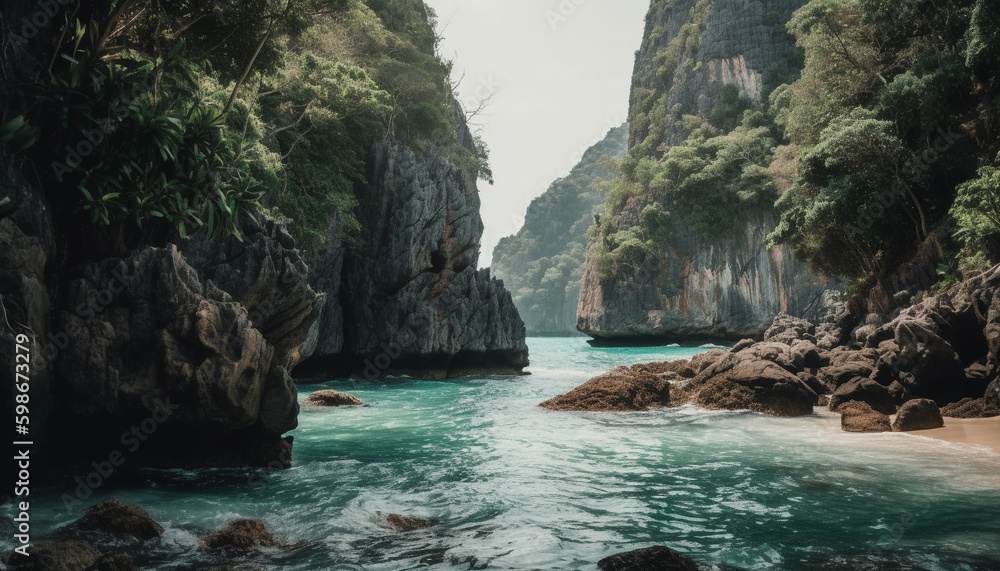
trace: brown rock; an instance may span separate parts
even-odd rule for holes
[[[940,409],[943,416],[955,418],[983,418],[1000,416],[1000,408],[989,404],[985,398],[974,399],[970,398],[966,398],[954,403],[948,404]]]
[[[685,360],[653,362],[634,365],[629,368],[634,372],[639,373],[645,373],[657,375],[672,375],[679,379],[688,379],[694,377],[697,373],[689,361]]]
[[[101,553],[87,542],[75,540],[58,542],[46,541],[37,541],[29,549],[29,557],[25,557],[19,554],[15,554],[8,559],[8,568],[12,571],[82,571],[90,568],[101,558]]]
[[[794,375],[770,361],[746,361],[739,363],[731,370],[722,375],[711,378],[699,387],[694,398],[695,404],[712,409],[737,410],[748,410],[780,416],[799,416],[811,414],[817,401],[817,394]]]
[[[914,399],[906,402],[899,410],[892,424],[893,430],[899,432],[939,428],[945,425],[939,408],[935,402],[929,399]]]
[[[76,527],[82,531],[95,531],[108,534],[120,538],[136,539],[141,541],[161,536],[165,529],[149,516],[147,512],[137,505],[126,504],[114,498],[110,498],[102,501],[88,509],[76,522]]]
[[[215,533],[202,537],[199,542],[204,549],[213,549],[226,548],[247,549],[261,547],[273,547],[279,545],[276,539],[267,529],[263,521],[258,519],[236,519]]]
[[[399,514],[389,514],[386,518],[385,523],[391,528],[396,531],[403,532],[426,528],[435,524],[432,520],[408,516],[404,516]]]
[[[829,406],[830,410],[840,412],[839,407],[851,401],[858,401],[866,403],[872,408],[880,413],[888,415],[896,413],[896,407],[893,398],[887,388],[870,379],[864,378],[856,378],[841,386],[832,394]]]
[[[567,393],[548,400],[538,405],[551,410],[607,412],[638,411],[645,410],[651,407],[662,407],[670,403],[670,382],[658,376],[647,373],[638,373],[626,367],[618,367],[602,375],[591,379]]]
[[[897,407],[901,406],[912,398],[908,389],[897,381],[893,381],[887,388],[889,393]]]
[[[663,546],[655,546],[613,555],[600,560],[597,565],[601,571],[698,571],[699,567],[694,560],[678,552]]]
[[[696,373],[700,373],[710,366],[718,361],[722,357],[726,356],[728,352],[718,349],[712,349],[712,350],[696,355],[691,359],[690,364],[692,368]]]
[[[846,404],[840,408],[842,430],[849,432],[870,433],[887,432],[892,431],[889,416],[874,410],[866,402],[853,401]]]
[[[312,393],[303,401],[303,406],[320,406],[324,407],[353,406],[365,404],[360,400],[353,396],[340,392],[332,390],[320,390]]]

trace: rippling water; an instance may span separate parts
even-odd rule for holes
[[[748,413],[710,412],[689,406],[632,414],[550,412],[536,407],[538,402],[568,390],[614,365],[689,357],[705,348],[589,348],[581,338],[531,338],[532,376],[441,381],[386,380],[373,382],[334,381],[301,387],[300,398],[321,387],[349,392],[368,403],[362,407],[303,411],[295,438],[295,468],[264,475],[228,470],[147,472],[132,482],[111,482],[88,503],[110,496],[141,505],[168,529],[162,539],[134,554],[148,569],[190,569],[213,561],[197,550],[197,535],[215,530],[237,517],[262,518],[274,532],[295,543],[293,548],[268,550],[262,562],[273,569],[594,569],[596,561],[609,554],[659,543],[725,569],[1000,569],[1000,454],[904,434],[859,435],[840,432],[838,417],[820,411],[806,418],[780,419]],[[33,520],[60,525],[79,517],[61,506],[62,489],[48,492],[33,502]],[[435,527],[397,534],[381,526],[381,518],[389,512],[434,519]]]

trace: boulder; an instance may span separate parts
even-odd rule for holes
[[[690,362],[686,360],[678,360],[674,361],[668,361],[637,364],[630,367],[630,370],[636,373],[642,373],[658,375],[664,375],[671,380],[678,379],[688,379],[694,377],[697,373]]]
[[[992,381],[988,386],[984,396],[985,405],[1000,409],[1000,379]]]
[[[696,373],[700,373],[728,354],[724,351],[719,349],[713,349],[703,353],[698,354],[691,358],[690,364],[692,368]]]
[[[840,407],[841,417],[841,426],[843,431],[866,433],[888,432],[892,430],[889,416],[875,410],[865,402],[857,401],[852,401]]]
[[[897,381],[893,381],[887,388],[889,393],[892,398],[894,403],[897,407],[901,406],[912,398],[908,390],[902,384]]]
[[[827,384],[838,388],[850,381],[859,377],[868,378],[873,372],[872,365],[866,360],[844,361],[841,365],[832,366],[820,369],[818,376]]]
[[[72,540],[70,541],[40,541],[34,542],[30,549],[28,558],[18,554],[11,555],[7,562],[9,571],[85,571],[93,568],[103,554],[85,541]]]
[[[114,498],[109,498],[102,501],[88,509],[75,523],[76,528],[82,531],[92,531],[111,535],[118,538],[131,539],[142,541],[161,536],[164,530],[162,526],[150,517],[148,513],[137,505],[126,504]]]
[[[941,414],[946,417],[959,418],[983,418],[1000,416],[1000,407],[988,403],[984,397],[977,399],[967,398],[954,403],[949,404],[941,408]]]
[[[421,518],[396,514],[388,514],[385,519],[385,524],[392,529],[399,532],[403,532],[426,528],[435,524],[432,520]]]
[[[596,566],[602,571],[698,571],[699,567],[694,560],[678,552],[664,546],[654,546],[617,554],[601,559]]]
[[[757,342],[751,338],[746,338],[748,339],[743,339],[735,344],[733,346],[730,350],[731,353],[738,353],[741,351],[754,345]]]
[[[780,314],[773,319],[771,325],[764,334],[764,340],[792,345],[796,340],[803,340],[815,342],[816,327],[808,321],[786,314]]]
[[[944,426],[944,422],[938,405],[930,399],[914,399],[906,402],[899,410],[892,424],[892,429],[897,432],[931,429]]]
[[[670,382],[656,374],[636,372],[626,367],[618,367],[606,373],[591,379],[567,393],[542,402],[539,406],[552,410],[565,411],[617,412],[646,410],[651,407],[662,407],[670,403]]]
[[[274,547],[280,545],[274,536],[270,533],[262,520],[256,519],[237,519],[228,524],[217,532],[200,538],[199,543],[203,549],[249,549],[263,547]]]
[[[705,408],[729,410],[748,410],[780,416],[801,416],[811,414],[818,399],[816,393],[796,376],[771,361],[742,361],[725,373],[711,378],[695,388],[694,403]]]
[[[852,401],[864,402],[880,413],[888,415],[897,412],[894,400],[887,388],[870,379],[858,377],[839,387],[832,395],[829,406],[830,410],[838,412],[841,406]]]
[[[896,330],[896,342],[900,351],[890,360],[897,377],[915,396],[929,398],[944,403],[975,395],[969,394],[965,374],[965,367],[954,348],[930,327],[917,320],[900,322]]]
[[[791,354],[795,362],[801,362],[807,368],[816,368],[822,366],[822,358],[819,349],[814,343],[807,341],[799,341],[792,344],[791,349]]]
[[[360,399],[342,392],[331,390],[320,390],[312,393],[304,400],[303,406],[327,407],[350,406],[360,405],[364,404]]]

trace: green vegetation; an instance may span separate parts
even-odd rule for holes
[[[785,152],[794,157],[795,167],[789,188],[778,202],[783,217],[771,240],[785,243],[820,271],[863,281],[887,273],[911,255],[917,244],[933,232],[955,248],[951,270],[981,266],[998,261],[1000,230],[992,205],[996,204],[998,181],[994,162],[999,148],[995,135],[998,125],[998,40],[995,2],[968,0],[933,2],[905,0],[888,5],[873,0],[814,0],[796,13],[789,26],[806,52],[805,68],[799,81],[777,89],[770,99],[788,139]]]
[[[590,253],[604,280],[627,279],[651,257],[661,255],[677,231],[694,232],[707,242],[733,238],[752,212],[773,212],[781,218],[771,237],[772,244],[784,243],[819,272],[859,283],[872,283],[910,258],[922,240],[934,233],[949,252],[947,274],[1000,262],[1000,141],[996,135],[1000,126],[1000,6],[988,0],[902,0],[890,4],[876,0],[812,0],[795,12],[787,26],[801,52],[801,65],[773,65],[763,72],[763,100],[758,104],[740,98],[736,86],[719,85],[714,107],[698,115],[691,114],[690,102],[667,107],[676,86],[704,69],[696,51],[709,3],[695,2],[677,36],[666,42],[663,29],[652,27],[643,48],[657,49],[633,90],[631,148],[620,166],[620,176],[606,187],[606,210],[595,229]],[[651,12],[675,9],[675,2],[655,2]],[[786,67],[803,69],[799,77],[787,77],[780,71]],[[778,13],[767,15],[767,24],[782,25]]]
[[[264,209],[287,221],[302,246],[317,245],[335,216],[348,234],[357,230],[355,187],[363,181],[366,159],[374,142],[400,140],[418,150],[439,149],[462,169],[472,189],[476,178],[490,179],[485,146],[460,142],[456,130],[463,118],[451,94],[450,65],[436,57],[435,15],[419,0],[261,0],[227,4],[154,0],[105,0],[77,6],[16,46],[18,57],[5,59],[0,142],[43,189],[58,223],[81,240],[69,240],[79,255],[96,257],[202,230],[216,236],[238,233],[238,217]],[[0,24],[12,29],[34,6],[14,5]]]
[[[602,195],[597,189],[600,180],[612,178],[614,172],[608,168],[609,161],[620,160],[626,150],[628,129],[626,124],[610,131],[604,139],[589,149],[568,175],[552,183],[548,190],[531,203],[525,217],[524,225],[517,234],[502,238],[494,250],[491,270],[493,275],[503,280],[509,290],[529,332],[575,332],[575,313],[585,260],[586,232],[594,224],[594,213],[601,205]],[[659,212],[652,208],[642,214],[654,224],[659,223]]]

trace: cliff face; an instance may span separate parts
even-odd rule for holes
[[[661,340],[681,341],[699,337],[737,339],[761,336],[778,313],[785,313],[820,320],[828,316],[832,294],[823,282],[810,275],[805,266],[794,261],[784,246],[767,249],[767,235],[774,227],[774,216],[758,214],[746,220],[745,235],[722,242],[706,242],[679,225],[675,227],[675,238],[666,254],[647,264],[630,280],[602,283],[592,261],[586,265],[578,309],[578,328],[599,340],[630,342]]]
[[[761,335],[778,312],[818,319],[829,314],[833,296],[826,281],[816,278],[783,247],[767,248],[767,235],[775,229],[776,215],[767,207],[742,211],[734,233],[723,237],[707,237],[684,223],[681,216],[670,216],[668,238],[660,240],[644,262],[619,268],[615,276],[601,272],[597,256],[588,256],[579,300],[577,328],[581,331],[603,341],[634,342],[712,337],[735,338]],[[735,86],[745,106],[763,108],[767,91],[797,74],[797,58],[793,40],[784,30],[784,25],[804,0],[769,0],[755,3],[744,0],[654,0],[646,21],[646,36],[636,58],[630,115],[629,153],[637,159],[658,161],[671,146],[685,143],[690,116],[706,117],[720,103],[721,86]],[[654,199],[635,195],[605,214],[615,221],[617,232],[638,228],[643,224],[644,210]],[[657,199],[669,210],[679,208],[668,193]]]
[[[586,248],[586,232],[591,227],[603,197],[593,184],[598,180],[612,178],[613,172],[600,165],[601,159],[621,159],[625,153],[628,129],[626,124],[609,131],[604,139],[587,150],[581,160],[566,177],[553,182],[546,192],[532,201],[525,216],[524,225],[517,234],[501,239],[494,251],[491,270],[508,287],[529,334],[576,334],[576,316]]]
[[[805,4],[807,0],[654,0],[647,15],[644,39],[636,55],[631,100],[631,117],[649,93],[666,98],[666,108],[671,111],[662,140],[669,145],[680,143],[687,135],[679,123],[682,114],[706,114],[716,102],[720,85],[736,85],[741,97],[760,104],[767,86],[772,88],[797,76],[801,65],[801,57],[785,27],[794,11]],[[649,135],[648,124],[633,120],[629,143],[634,146]]]
[[[370,377],[397,372],[435,378],[456,376],[477,371],[500,373],[520,372],[528,364],[524,325],[503,283],[490,277],[490,271],[476,269],[483,229],[478,191],[452,162],[434,148],[419,154],[402,143],[376,145],[369,161],[367,183],[360,188],[358,217],[364,232],[356,244],[343,247],[329,241],[313,263],[312,284],[337,302],[328,304],[306,347],[311,356],[296,373],[309,376],[350,373]]]

